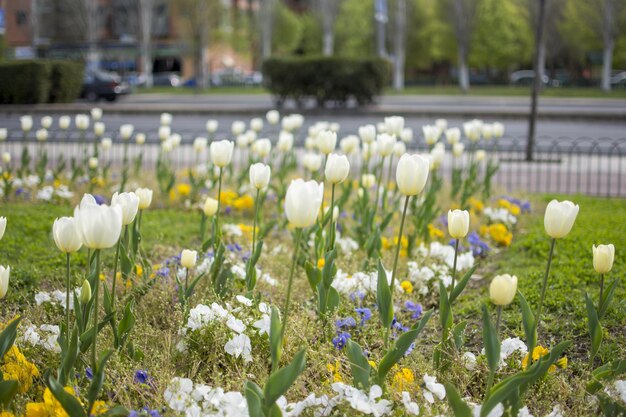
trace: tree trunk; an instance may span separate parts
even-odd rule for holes
[[[465,45],[461,42],[458,47],[458,74],[459,86],[464,93],[468,92],[470,84],[469,77],[469,70],[467,60],[467,49]]]
[[[602,78],[601,82],[602,90],[607,92],[611,90],[611,83],[610,83],[612,64],[613,51],[615,43],[614,22],[614,7],[613,0],[604,0],[603,21],[602,29],[603,47],[603,59]]]
[[[535,52],[533,69],[535,75],[533,81],[533,86],[531,100],[531,110],[530,114],[526,153],[526,161],[532,161],[535,139],[535,129],[537,114],[538,94],[543,81],[538,75],[540,70],[539,66],[540,52],[541,46],[543,42],[543,36],[545,21],[545,10],[546,0],[539,0],[539,12],[538,21],[535,38]]]
[[[330,2],[336,0],[322,0],[322,4],[321,11],[322,15],[323,37],[323,56],[332,56],[334,51],[334,14]]]
[[[85,0],[86,24],[86,37],[88,45],[87,60],[87,68],[91,70],[95,70],[99,68],[100,58],[100,52],[97,44],[99,32],[98,21],[98,5],[96,0]]]
[[[375,8],[375,14],[374,16],[376,24],[376,29],[377,55],[381,58],[387,58],[388,54],[386,48],[386,26],[388,18],[387,17],[387,5],[386,0],[375,0],[374,6]]]
[[[544,42],[542,38],[542,42],[539,46],[538,69],[539,79],[542,80],[546,72],[546,51],[545,40]],[[540,83],[540,88],[544,87],[543,86],[543,82]]]
[[[611,84],[610,80],[611,78],[612,62],[614,46],[614,42],[613,41],[604,44],[603,55],[602,80],[602,90],[608,93],[611,89]]]
[[[149,42],[142,41],[141,52],[141,56],[142,70],[145,77],[145,86],[149,88],[153,87],[153,72],[152,57],[151,50]]]
[[[140,46],[140,57],[143,74],[145,78],[145,86],[149,88],[153,86],[153,75],[152,52],[151,44],[153,11],[154,9],[154,4],[153,0],[138,0],[138,17],[140,28],[141,45]]]
[[[272,53],[272,30],[273,26],[274,4],[274,0],[261,0],[260,18],[261,22],[261,49],[262,57],[265,59],[270,57]]]
[[[394,70],[393,85],[395,90],[400,91],[404,89],[405,52],[406,20],[406,0],[397,0],[396,11],[396,20],[394,66]]]

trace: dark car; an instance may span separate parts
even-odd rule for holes
[[[115,73],[98,70],[99,71],[90,71],[85,73],[83,88],[81,95],[81,97],[85,98],[90,101],[97,101],[100,99],[104,99],[111,102],[115,101],[121,95],[127,94],[131,91],[127,83],[122,82],[119,76]]]
[[[179,74],[175,72],[154,72],[152,78],[153,76],[153,86],[158,86],[177,87],[181,86],[181,79]]]

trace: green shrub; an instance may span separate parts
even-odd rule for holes
[[[308,98],[314,98],[320,107],[331,101],[343,106],[349,99],[354,99],[360,105],[371,103],[381,93],[389,78],[390,66],[387,61],[377,58],[355,59],[339,57],[290,57],[288,58],[271,58],[265,61],[263,65],[264,79],[267,87],[277,100],[279,106],[285,100],[290,98],[299,103]]]
[[[48,102],[70,102],[77,98],[81,91],[83,80],[83,64],[78,62],[62,61],[30,60],[26,61],[13,61],[0,64],[0,104],[36,104]]]
[[[49,99],[50,85],[50,64],[44,61],[16,61],[0,64],[0,103],[5,104],[36,104],[45,102]]]
[[[82,88],[83,82],[84,65],[82,62],[68,61],[50,61],[51,68],[50,77],[51,84],[49,102],[54,103],[63,103],[70,102],[78,98]]]

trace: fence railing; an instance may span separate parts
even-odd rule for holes
[[[488,158],[498,158],[499,170],[493,179],[494,186],[508,192],[531,192],[573,194],[580,193],[594,196],[611,197],[626,197],[626,138],[556,137],[537,137],[533,162],[524,161],[526,141],[524,137],[506,136],[496,141],[481,141],[477,147],[485,150]],[[75,131],[50,131],[46,142],[36,142],[31,131],[25,139],[21,131],[13,131],[5,141],[0,143],[0,151],[11,153],[14,164],[19,164],[19,157],[23,146],[27,146],[31,155],[36,155],[41,146],[46,148],[51,169],[62,155],[65,160],[82,156],[86,145],[90,154],[95,136],[87,131],[84,136]],[[178,131],[182,138],[181,144],[168,155],[174,169],[182,170],[196,163],[209,162],[209,150],[200,155],[194,150],[192,144],[196,136],[207,136],[206,131]],[[128,143],[128,156],[133,159],[141,154],[143,169],[148,170],[154,169],[160,150],[157,130],[146,133],[147,139],[145,144],[139,145],[132,140]],[[122,164],[124,143],[121,138],[113,136],[113,146],[107,151],[100,151],[100,164],[110,163],[114,166]],[[445,177],[450,178],[454,158],[449,151],[450,146],[446,144],[447,150],[442,169]],[[233,161],[238,169],[247,163],[247,159],[241,151],[236,149]],[[419,138],[409,147],[412,151],[425,152],[428,146]],[[353,169],[359,171],[360,158],[352,157]],[[298,137],[295,144],[301,148],[304,138]],[[465,156],[454,163],[465,163]],[[466,150],[470,148],[467,142]]]

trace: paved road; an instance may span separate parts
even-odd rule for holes
[[[564,137],[576,138],[583,137],[600,138],[604,137],[626,140],[626,121],[539,120],[537,127],[538,138],[547,137],[553,138]],[[129,123],[135,125],[136,131],[149,132],[155,139],[159,121],[159,114],[111,114],[106,111],[103,119],[107,128],[107,135],[113,135],[119,131],[120,124]],[[311,115],[306,118],[305,128],[317,121],[326,120],[337,122],[341,125],[340,136],[356,133],[359,126],[369,123],[375,123],[382,120],[382,116],[356,114],[352,115],[339,114],[334,116],[324,115]],[[211,116],[197,115],[175,115],[172,126],[173,131],[181,133],[186,141],[198,135],[206,135],[205,126],[206,121]],[[505,125],[507,136],[520,137],[525,137],[527,130],[527,121],[518,119],[503,119],[492,117],[483,120],[492,121],[502,120]],[[251,115],[238,115],[226,114],[214,116],[219,122],[218,137],[230,137],[230,125],[236,120],[248,121]],[[421,126],[434,122],[435,117],[408,116],[405,123],[414,129],[416,138],[421,137]],[[6,127],[14,131],[19,135],[19,113],[10,114],[2,113],[0,108],[0,127]],[[449,126],[460,126],[465,119],[457,117],[448,119]],[[268,135],[275,136],[275,131],[266,126],[261,136]],[[35,126],[39,125],[38,114],[35,118]],[[262,116],[262,111],[253,115]]]

